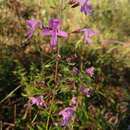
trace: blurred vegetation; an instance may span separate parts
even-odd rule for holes
[[[15,121],[15,130],[23,130],[27,129],[32,130],[60,130],[64,129],[59,125],[60,119],[58,112],[69,104],[69,102],[73,96],[78,96],[79,104],[74,118],[67,129],[82,130],[127,130],[128,126],[130,123],[130,112],[129,108],[130,94],[130,87],[129,89],[130,81],[129,77],[130,75],[130,43],[129,39],[130,35],[130,0],[99,0],[101,1],[95,0],[92,1],[94,8],[92,16],[87,17],[80,13],[79,7],[73,9],[67,6],[68,1],[64,1],[63,13],[59,16],[59,0],[0,0],[0,95],[0,100],[4,99],[6,96],[18,86],[21,86],[20,90],[10,96],[10,99],[1,101],[1,112],[0,120],[4,121],[8,121],[12,123],[10,105],[18,99],[17,104],[17,115]],[[66,40],[59,39],[59,41],[64,44],[60,44],[60,49],[61,59],[59,59],[58,78],[57,86],[54,81],[56,58],[56,51],[50,49],[48,45],[50,39],[40,36],[40,32],[36,32],[32,38],[29,41],[26,36],[26,20],[33,18],[41,20],[47,26],[49,18],[62,17],[63,27],[65,31],[70,32],[83,27],[91,27],[97,30],[99,33],[97,37],[93,39],[94,41],[92,45],[88,46],[82,42],[80,34],[74,34]],[[43,95],[48,106],[46,109],[34,107],[28,108],[28,98],[37,95]],[[77,94],[77,90],[81,84],[81,81],[85,86],[89,86],[94,92],[91,98],[88,98]],[[85,67],[94,66],[96,70],[95,73],[94,78],[90,79],[84,74]],[[81,70],[81,76],[74,76],[72,70],[75,66]],[[9,106],[8,110],[5,106]]]

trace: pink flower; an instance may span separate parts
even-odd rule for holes
[[[73,9],[74,8],[78,6],[80,6],[80,11],[84,13],[86,15],[90,15],[92,12],[92,3],[91,5],[90,0],[70,0],[69,2],[70,6],[71,4]]]
[[[32,19],[33,20],[27,20],[26,22],[28,29],[27,34],[28,38],[31,38],[36,29],[40,26],[40,22],[36,20]]]
[[[43,106],[45,105],[45,101],[43,100],[43,96],[38,96],[36,97],[31,97],[30,100],[31,98],[31,103],[32,105]]]
[[[83,87],[85,86],[80,86],[80,92],[86,96],[89,97],[91,96],[91,90],[88,88]]]
[[[51,40],[50,43],[51,47],[55,47],[57,44],[58,36],[61,37],[66,37],[64,38],[68,37],[68,34],[65,32],[60,30],[61,21],[58,19],[51,19],[49,22],[49,27],[44,27],[42,33],[43,31],[43,35],[47,36],[51,36]]]
[[[95,68],[93,67],[88,68],[86,70],[86,74],[90,76],[91,77],[93,77]]]
[[[84,28],[84,29],[79,30],[82,32],[84,32],[84,42],[89,44],[93,42],[92,41],[91,38],[97,34],[96,32],[91,29]]]
[[[92,37],[98,34],[99,33],[89,28],[84,28],[82,29],[78,29],[74,31],[70,32],[73,33],[78,33],[83,32],[84,34],[84,42],[88,44],[92,43]]]
[[[80,11],[86,14],[86,15],[90,15],[92,12],[92,5],[90,4],[90,0],[79,0],[80,6]]]
[[[62,115],[63,118],[61,124],[63,126],[67,126],[69,122],[74,114],[74,108],[72,107],[68,107],[59,112],[59,115]]]

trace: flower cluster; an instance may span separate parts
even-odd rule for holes
[[[43,25],[42,30],[42,34],[45,36],[50,36],[51,38],[50,42],[50,46],[53,48],[54,47],[56,47],[58,41],[58,37],[68,38],[66,37],[68,37],[68,33],[63,31],[59,28],[61,28],[61,20],[57,19],[52,19],[49,21],[49,25],[48,27],[44,27]],[[40,27],[40,22],[37,20],[27,20],[27,25],[28,29],[27,34],[28,38],[31,38],[33,34],[38,27]],[[88,28],[83,28],[85,29],[81,29],[75,32],[82,32],[84,33],[84,42],[89,44],[92,43],[92,39],[91,38],[97,34],[96,31],[93,30]],[[73,31],[74,34],[75,31]]]
[[[77,103],[77,99],[74,95],[74,98],[73,96],[70,102],[69,107],[67,107],[61,111],[60,110],[59,115],[62,115],[63,118],[61,124],[63,126],[67,126],[69,122],[73,116],[76,108]],[[82,85],[81,85],[79,89],[79,90],[81,93],[83,95],[89,98],[92,94],[92,90],[91,89],[86,87]],[[86,68],[86,74],[91,77],[94,75],[94,67],[93,66],[89,68]],[[72,69],[74,75],[78,75],[80,72],[80,71],[77,67],[73,67],[73,71]]]
[[[93,66],[86,69],[86,74],[91,77],[93,77],[95,68]]]
[[[31,38],[36,29],[39,28],[41,29],[42,27],[42,34],[45,36],[49,36],[51,37],[50,42],[50,46],[53,47],[51,48],[56,47],[58,39],[58,37],[68,38],[66,37],[68,37],[68,33],[61,30],[61,25],[62,23],[60,19],[55,18],[50,20],[49,19],[49,23],[48,27],[46,27],[43,25],[42,25],[40,21],[32,19],[31,20],[27,20],[26,22],[28,30],[27,29],[27,34],[28,38]],[[86,15],[90,15],[92,12],[92,6],[90,2],[90,0],[73,0],[69,3],[72,4],[80,5],[80,11],[86,14]],[[84,29],[80,29],[79,32],[84,32],[84,42],[87,43],[92,43],[92,42],[91,38],[97,34],[94,30],[87,28],[82,28]]]
[[[61,30],[62,21],[60,19],[54,18],[52,19],[50,19],[47,27],[41,24],[41,22],[37,20],[32,19],[26,21],[27,27],[27,35],[29,39],[33,36],[34,32],[38,29],[40,29],[42,33],[40,33],[44,36],[49,36],[50,38],[50,46],[53,48],[57,46],[58,40],[59,37],[68,38],[68,37],[70,33],[64,32],[66,31]],[[67,126],[69,122],[72,118],[73,117],[76,110],[77,104],[77,97],[73,96],[68,106],[59,112],[59,116],[60,114],[62,117],[61,126]],[[80,11],[86,15],[90,15],[92,12],[92,6],[90,2],[90,0],[71,0],[70,3],[72,6],[73,7],[80,6]],[[87,28],[83,28],[72,32],[73,33],[84,33],[84,42],[88,44],[92,43],[92,37],[96,35],[97,33],[93,29]],[[32,105],[41,106],[39,107],[44,106],[46,105],[44,99],[43,101],[43,96],[35,96],[30,98],[30,101]],[[92,93],[91,90],[92,89],[86,88],[86,87],[82,85],[78,90],[79,90],[81,94],[87,97],[90,97]],[[85,72],[89,77],[93,77],[94,73],[94,67],[89,67],[91,68],[87,68]],[[74,75],[78,75],[80,72],[80,70],[76,67],[73,68],[73,73]]]
[[[45,101],[43,100],[43,96],[34,96],[36,97],[31,97],[30,100],[32,105],[41,106],[45,106]]]

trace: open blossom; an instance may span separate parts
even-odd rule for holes
[[[79,0],[80,6],[80,11],[86,14],[86,15],[90,15],[92,12],[92,6],[90,2],[90,0]]]
[[[72,33],[79,33],[83,32],[84,34],[84,42],[88,44],[91,44],[92,42],[92,37],[98,34],[99,33],[89,28],[84,28],[82,29],[78,29],[71,32]]]
[[[31,98],[31,103],[32,105],[43,106],[45,105],[45,101],[43,100],[43,96],[37,96],[35,97],[31,97],[30,100]]]
[[[40,26],[40,22],[36,20],[32,19],[33,20],[27,20],[26,23],[28,28],[27,33],[28,38],[31,38],[36,29]]]
[[[67,126],[69,122],[74,114],[74,108],[72,107],[68,107],[59,112],[59,115],[62,115],[63,119],[62,118],[61,126]]]
[[[86,15],[90,15],[92,12],[92,6],[90,2],[90,0],[70,0],[69,3],[70,4],[72,5],[72,8],[79,6],[80,6],[80,11],[84,13]]]
[[[69,35],[65,32],[60,30],[61,22],[59,19],[51,19],[49,22],[49,27],[44,27],[42,33],[43,31],[43,35],[47,36],[51,36],[51,40],[50,43],[51,47],[55,47],[57,44],[58,36],[62,37],[66,37],[65,38]]]
[[[84,32],[84,42],[89,44],[92,43],[92,39],[91,38],[97,34],[96,32],[91,29],[87,28],[89,29],[85,28],[80,30],[82,32]]]
[[[91,77],[93,77],[95,68],[93,66],[86,69],[86,74],[90,76]]]
[[[80,86],[80,92],[84,95],[88,97],[92,96],[91,95],[91,91],[90,88],[87,88],[83,86]]]

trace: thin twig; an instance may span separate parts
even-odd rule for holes
[[[0,105],[2,103],[10,97],[20,88],[21,88],[21,85],[20,85],[17,87],[12,91],[3,99],[0,101]]]
[[[3,122],[3,125],[8,125],[12,127],[16,126],[14,125],[16,124],[5,122]]]

